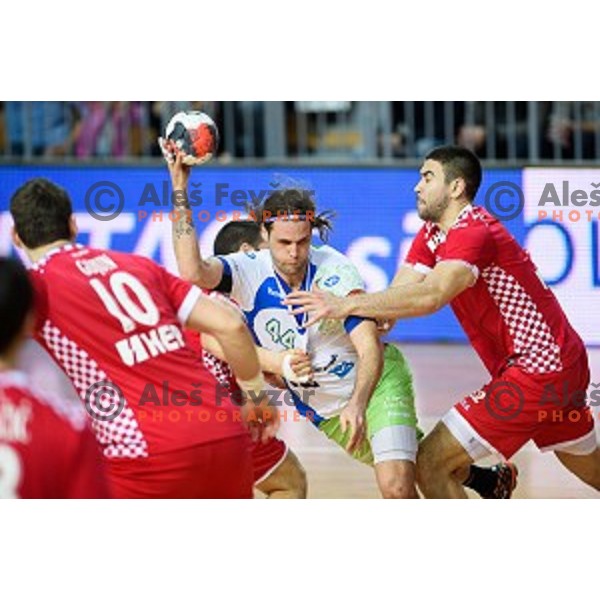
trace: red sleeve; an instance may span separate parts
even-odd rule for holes
[[[196,286],[191,284],[172,274],[162,267],[150,261],[153,266],[157,271],[163,290],[177,315],[179,322],[185,325],[192,310],[202,293],[201,289]]]
[[[468,227],[453,229],[448,236],[442,258],[442,260],[454,260],[462,262],[471,269],[477,278],[480,272],[492,262],[494,254],[494,245],[492,237],[487,226],[481,222]]]
[[[97,443],[90,429],[86,427],[80,432],[79,443],[72,467],[68,475],[68,486],[64,497],[71,499],[101,499],[110,498],[104,467]]]
[[[426,226],[423,226],[417,234],[413,242],[405,260],[405,264],[424,274],[425,274],[435,267],[436,261],[433,253],[427,246],[425,238],[425,234]]]

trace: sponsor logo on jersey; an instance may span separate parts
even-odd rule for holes
[[[333,374],[339,377],[340,379],[346,377],[350,371],[354,368],[354,363],[350,361],[344,361],[329,371],[329,373]]]
[[[338,275],[332,275],[323,282],[324,287],[332,287],[336,285],[340,280],[340,276]]]
[[[118,352],[124,364],[128,366],[132,366],[144,362],[149,359],[157,356],[178,350],[185,347],[185,342],[181,331],[177,326],[170,324],[165,324],[141,334],[136,334],[119,341],[115,345]]]

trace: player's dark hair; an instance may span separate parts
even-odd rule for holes
[[[23,326],[27,316],[33,308],[33,288],[25,268],[20,261],[10,258],[0,257],[0,355],[4,353],[12,344]]]
[[[288,188],[284,189],[278,189],[271,193],[262,204],[257,203],[247,208],[256,215],[257,222],[263,224],[270,235],[273,223],[279,220],[285,220],[286,216],[290,221],[299,220],[306,220],[310,222],[313,229],[318,229],[320,239],[325,242],[333,228],[331,220],[336,214],[332,211],[324,211],[318,214],[316,212],[316,205],[313,191],[300,188]]]
[[[445,182],[448,183],[457,178],[462,178],[465,183],[465,193],[469,201],[473,201],[481,183],[482,177],[482,171],[480,162],[478,158],[473,152],[466,148],[458,146],[443,146],[435,148],[427,154],[426,160],[433,160],[440,163],[443,168],[445,176]]]
[[[253,221],[231,221],[222,227],[218,233],[214,241],[213,250],[215,255],[227,255],[238,251],[243,243],[247,243],[255,249],[258,249],[262,240],[261,228],[259,224]]]
[[[66,191],[49,180],[44,178],[36,178],[28,181],[19,188],[11,198],[10,211],[14,221],[15,230],[24,244],[30,249],[34,249],[62,239],[71,239],[69,221],[72,214],[72,207],[70,199]]]

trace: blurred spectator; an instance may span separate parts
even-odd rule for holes
[[[104,102],[100,101],[70,102],[12,102],[0,103],[0,154],[26,158],[72,156],[80,158],[121,158],[161,155],[156,141],[173,115],[179,111],[202,110],[213,118],[220,132],[219,160],[265,158],[270,151],[270,158],[309,156],[316,159],[339,158],[347,161],[378,158],[414,159],[422,157],[434,147],[444,144],[457,143],[472,149],[484,160],[592,160],[600,157],[600,102],[400,101],[373,102],[369,101],[284,102],[279,108],[256,101],[204,101]],[[267,119],[276,119],[266,132]],[[276,120],[283,114],[281,124]]]
[[[495,159],[506,159],[511,158],[524,159],[529,157],[528,102],[506,102],[502,101],[488,102],[466,102],[465,113],[465,121],[460,128],[457,140],[459,144],[473,150],[480,158]],[[544,120],[543,111],[538,111],[538,128]],[[494,130],[488,129],[491,124]]]
[[[8,153],[14,156],[63,156],[71,153],[73,144],[78,132],[79,122],[79,113],[74,103],[53,101],[45,102],[34,102],[6,101],[5,106],[5,125],[8,144]]]
[[[544,147],[544,133],[549,118],[551,102],[543,101],[533,102],[471,102],[467,103],[467,113],[466,122],[459,133],[458,142],[472,149],[482,158],[495,159],[526,159],[530,157],[543,155]],[[530,112],[532,103],[534,111]],[[534,134],[531,138],[532,126]]]
[[[251,157],[261,158],[265,156],[264,123],[264,106],[265,102],[255,101],[240,101],[235,103],[235,134],[234,138],[236,141],[235,152],[235,156],[253,158]]]
[[[120,158],[128,156],[141,154],[141,143],[138,139],[140,135],[142,102],[121,102],[87,101],[78,104],[82,116],[81,125],[78,132],[75,145],[75,155],[80,158],[86,158],[95,156]]]
[[[422,101],[399,102],[395,101],[392,104],[392,131],[389,140],[392,156],[399,158],[421,158],[436,146],[454,143],[460,127],[464,121],[464,102]],[[379,132],[379,154],[384,155],[383,147],[386,142],[383,132]]]
[[[542,158],[579,159],[595,159],[599,157],[600,135],[600,108],[597,102],[584,102],[564,101],[562,102],[552,102],[551,110],[545,126],[542,153]]]

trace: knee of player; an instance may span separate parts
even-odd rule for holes
[[[411,499],[417,497],[414,481],[412,478],[403,477],[396,477],[381,481],[380,482],[380,490],[383,498],[388,499]]]

